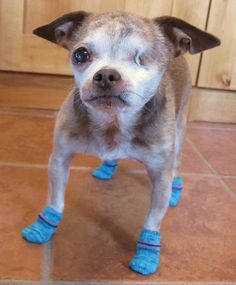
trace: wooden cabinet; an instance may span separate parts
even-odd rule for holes
[[[236,79],[236,23],[235,19],[236,11],[236,0],[0,0],[0,32],[1,36],[0,47],[0,70],[53,74],[72,75],[69,63],[67,51],[58,46],[33,35],[32,30],[37,27],[45,24],[66,13],[77,10],[84,10],[98,13],[106,11],[119,10],[129,11],[147,17],[152,18],[164,15],[170,15],[181,18],[202,29],[204,29],[214,34],[220,38],[222,42],[221,46],[203,53],[203,55],[185,55],[189,63],[195,88],[190,106],[190,112],[189,117],[192,119],[198,119],[222,121],[236,121]],[[205,108],[199,108],[203,103]],[[210,106],[216,106],[214,111]],[[227,119],[225,116],[230,113]],[[225,92],[220,92],[223,88]]]
[[[35,36],[32,34],[32,30],[41,25],[45,24],[66,13],[77,10],[85,10],[95,12],[101,12],[115,10],[124,10],[138,14],[147,17],[152,18],[164,15],[172,15],[186,20],[203,29],[206,23],[209,0],[201,1],[201,5],[199,5],[199,0],[120,0],[113,1],[109,0],[28,0],[0,0],[0,9],[1,13],[0,24],[0,31],[3,35],[3,39],[0,43],[0,54],[1,58],[0,65],[0,69],[4,70],[8,70],[32,72],[56,74],[71,74],[67,53],[64,49]],[[199,64],[200,54],[193,56],[187,56],[191,68],[193,79],[193,83],[195,83]]]
[[[236,0],[212,0],[211,7],[209,13],[209,20],[207,26],[207,30],[217,36],[221,39],[221,45],[220,47],[204,53],[201,65],[199,76],[198,86],[202,87],[213,88],[217,88],[231,90],[236,90]]]

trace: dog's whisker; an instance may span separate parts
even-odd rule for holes
[[[138,96],[146,101],[149,99],[145,96],[135,92],[131,92],[134,94]],[[143,107],[144,109],[151,113],[154,111],[152,110],[146,106],[146,102],[145,105]]]

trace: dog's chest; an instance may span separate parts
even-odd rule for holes
[[[133,141],[133,133],[134,127],[133,125],[135,118],[131,118],[127,117],[126,118],[120,117],[107,122],[103,120],[99,121],[99,119],[95,120],[96,124],[94,124],[92,130],[91,128],[92,134],[91,140],[88,144],[89,146],[86,150],[86,152],[99,156],[101,159],[105,160],[124,159],[130,157],[134,157],[135,153],[132,141]]]
[[[121,126],[116,122],[109,125],[105,128],[104,129],[97,132],[96,137],[96,141],[97,145],[96,146],[98,153],[97,155],[103,159],[111,160],[116,159],[123,159],[131,156],[132,154],[131,150],[132,148],[132,129],[130,128],[125,128]]]

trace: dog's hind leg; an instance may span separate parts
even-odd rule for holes
[[[186,129],[186,120],[187,122],[186,116],[186,112],[181,112],[178,116],[177,118],[176,125],[175,148],[174,161],[174,166],[173,171],[174,175],[172,183],[172,191],[171,195],[170,204],[169,202],[170,207],[174,207],[178,205],[182,193],[183,185],[182,178],[179,174],[179,170],[181,161],[182,149],[182,145],[185,137]]]
[[[92,175],[96,178],[102,180],[107,180],[111,179],[114,175],[116,171],[118,164],[118,160],[106,160],[101,163],[101,164],[97,169],[93,170]]]
[[[54,147],[54,150],[50,158],[49,165],[49,199],[48,204],[38,216],[35,222],[29,226],[25,228],[22,232],[22,236],[28,241],[34,243],[44,243],[50,240],[55,232],[59,223],[62,218],[62,214],[64,207],[64,199],[65,189],[67,182],[69,174],[69,170],[70,162],[73,156],[72,154],[64,150]]]

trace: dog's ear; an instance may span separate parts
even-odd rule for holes
[[[162,16],[164,17],[155,18],[154,21],[168,38],[170,42],[174,45],[175,51],[175,55],[176,57],[188,51],[192,54],[195,54],[214,47],[220,45],[220,40],[216,37],[208,33],[203,31],[188,23],[180,19],[174,17],[166,16]]]
[[[46,25],[37,28],[33,30],[33,34],[34,34],[45,39],[58,44],[68,49],[70,41],[74,31],[80,27],[86,19],[87,17],[91,15],[91,13],[89,13],[82,11],[77,11],[79,12],[74,12],[67,14],[66,14],[50,23]]]

